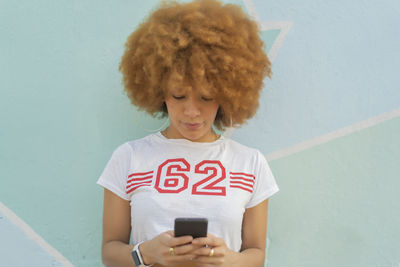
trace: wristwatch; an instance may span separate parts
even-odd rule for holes
[[[135,245],[131,253],[133,259],[136,266],[141,267],[149,267],[153,265],[154,264],[149,265],[145,265],[143,261],[143,259],[140,251],[139,249],[139,245],[143,242],[139,242],[139,243]]]

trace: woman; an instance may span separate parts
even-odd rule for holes
[[[258,150],[247,147],[217,134],[212,127],[223,130],[227,127],[240,126],[255,114],[264,77],[271,75],[270,66],[257,25],[237,6],[223,4],[215,0],[199,0],[189,3],[163,3],[128,38],[120,66],[126,91],[133,104],[153,115],[168,116],[170,123],[165,130],[140,139],[124,143],[116,149],[98,181],[104,188],[104,203],[102,257],[105,266],[263,266],[265,258],[265,241],[267,220],[268,198],[279,190],[265,158]],[[209,221],[207,237],[194,239],[190,236],[174,237],[173,224],[176,217],[206,217]]]

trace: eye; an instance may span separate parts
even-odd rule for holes
[[[185,96],[173,95],[172,96],[173,98],[177,100],[180,100],[185,98]]]
[[[207,102],[215,100],[213,98],[209,97],[204,97],[203,95],[202,100]]]

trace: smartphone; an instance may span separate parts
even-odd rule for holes
[[[207,237],[208,219],[206,218],[177,218],[175,219],[174,228],[174,233],[175,237],[178,237],[188,235],[192,236],[194,238],[203,237]]]

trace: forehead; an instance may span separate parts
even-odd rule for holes
[[[214,96],[215,94],[214,90],[211,88],[204,86],[200,86],[182,85],[176,85],[172,87],[169,87],[167,90],[168,95],[169,94],[186,94],[193,93],[202,95],[207,96]]]

